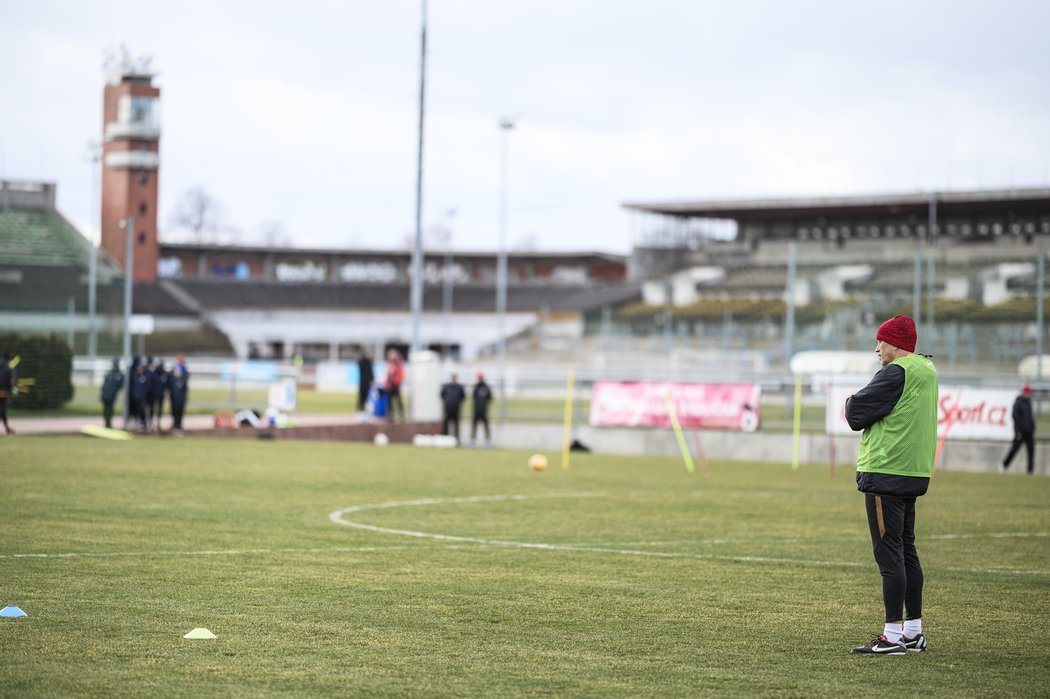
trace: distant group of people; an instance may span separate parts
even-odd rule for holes
[[[443,423],[442,434],[454,436],[457,442],[460,443],[460,419],[461,409],[466,397],[465,389],[458,381],[457,374],[452,374],[449,382],[443,385],[440,392],[443,408]],[[493,396],[491,389],[485,380],[484,373],[478,372],[472,392],[473,415],[471,430],[470,447],[476,447],[478,427],[483,425],[486,447],[491,447],[491,435],[488,414],[489,406]]]
[[[358,386],[357,409],[362,415],[367,414],[370,402],[374,399],[373,390],[377,391],[380,400],[385,401],[386,410],[385,414],[392,423],[406,418],[401,393],[401,388],[405,378],[405,362],[400,352],[392,348],[387,351],[385,374],[377,379],[374,370],[372,353],[367,349],[362,352],[357,362],[358,372]],[[479,372],[471,393],[473,412],[470,446],[476,446],[480,426],[484,431],[484,446],[491,446],[491,431],[488,414],[493,395],[491,388],[486,382],[483,373]],[[448,382],[441,387],[440,393],[443,409],[443,434],[454,436],[460,443],[460,417],[463,404],[466,400],[466,389],[458,382],[458,378],[454,373]]]
[[[367,410],[373,388],[377,388],[379,395],[386,403],[389,419],[396,422],[398,414],[404,421],[405,413],[401,393],[401,388],[405,378],[405,365],[402,355],[395,349],[388,350],[386,357],[386,371],[381,383],[377,384],[374,372],[372,353],[366,349],[362,353],[358,361],[359,378],[358,383],[359,390],[357,405],[358,412],[364,414]]]
[[[169,370],[160,358],[136,356],[132,359],[129,379],[122,373],[119,360],[114,358],[111,368],[104,378],[100,392],[105,426],[111,429],[117,398],[128,382],[126,397],[128,419],[123,428],[136,427],[142,431],[160,430],[160,424],[164,411],[165,399],[169,401],[172,418],[172,433],[178,435],[184,433],[182,424],[189,393],[189,375],[183,355],[179,354],[173,366]]]

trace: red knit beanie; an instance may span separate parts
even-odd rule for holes
[[[876,334],[876,338],[893,346],[908,352],[914,352],[916,343],[916,330],[914,322],[909,316],[899,315],[888,320],[882,324]]]

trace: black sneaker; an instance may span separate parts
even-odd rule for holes
[[[905,655],[907,650],[902,642],[891,642],[883,635],[875,637],[871,642],[852,649],[850,653],[865,654],[888,655]]]
[[[902,637],[901,642],[905,647],[907,651],[914,652],[924,652],[927,648],[925,636],[921,633],[919,633],[913,638]]]

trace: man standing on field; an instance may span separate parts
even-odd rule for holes
[[[845,416],[852,430],[863,430],[857,468],[857,489],[864,493],[874,555],[881,573],[885,614],[884,632],[867,644],[851,649],[854,654],[904,655],[909,651],[920,652],[926,650],[926,640],[922,632],[922,607],[923,573],[915,545],[915,500],[926,493],[932,472],[937,440],[938,390],[936,369],[928,357],[914,354],[917,336],[914,320],[901,314],[883,323],[876,333],[877,343],[875,349],[882,366],[868,385],[846,400]]]

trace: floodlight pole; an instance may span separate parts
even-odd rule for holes
[[[124,422],[125,429],[128,423],[130,410],[131,370],[131,324],[134,263],[133,259],[134,225],[134,216],[129,216],[120,223],[125,229],[126,235],[124,292],[122,352],[126,369],[125,379]]]
[[[418,124],[415,236],[412,260],[411,296],[412,336],[409,356],[421,349],[420,327],[422,310],[423,282],[422,217],[424,125],[425,111],[426,47],[427,17],[427,2],[423,0],[421,4],[422,13],[420,53],[419,117]]]
[[[442,303],[444,332],[449,339],[446,345],[447,354],[451,357],[452,343],[452,329],[453,285],[452,273],[453,257],[453,247],[452,242],[453,238],[452,221],[455,214],[455,209],[448,209],[447,214],[448,222],[445,232],[445,238],[446,250],[444,266]]]
[[[1036,362],[1036,374],[1035,379],[1037,385],[1042,383],[1042,364],[1044,348],[1043,342],[1044,334],[1044,300],[1045,278],[1045,264],[1046,252],[1041,250],[1038,255],[1036,296],[1037,316],[1037,339]],[[1042,398],[1037,401],[1036,415],[1041,415]]]
[[[88,301],[89,329],[87,353],[91,358],[93,363],[97,356],[97,269],[98,247],[92,236],[90,240],[89,263],[89,278]],[[99,173],[101,157],[101,146],[96,143],[91,143],[89,157],[92,169],[92,219],[95,223],[99,223],[100,219],[97,213],[99,202]],[[95,373],[93,368],[91,374],[91,383],[94,384]]]
[[[927,348],[927,353],[932,353],[932,343],[934,335],[935,317],[935,297],[936,293],[935,270],[935,257],[933,251],[937,233],[937,193],[932,193],[929,198],[928,231],[927,284],[927,311],[926,328],[923,334],[929,339],[930,344]]]
[[[506,374],[506,359],[507,349],[506,326],[508,270],[507,248],[508,192],[509,168],[509,135],[515,124],[515,117],[502,117],[499,122],[501,133],[501,173],[499,247],[497,259],[496,298],[496,310],[498,318],[499,394],[500,416],[501,423],[505,423],[507,419]]]

